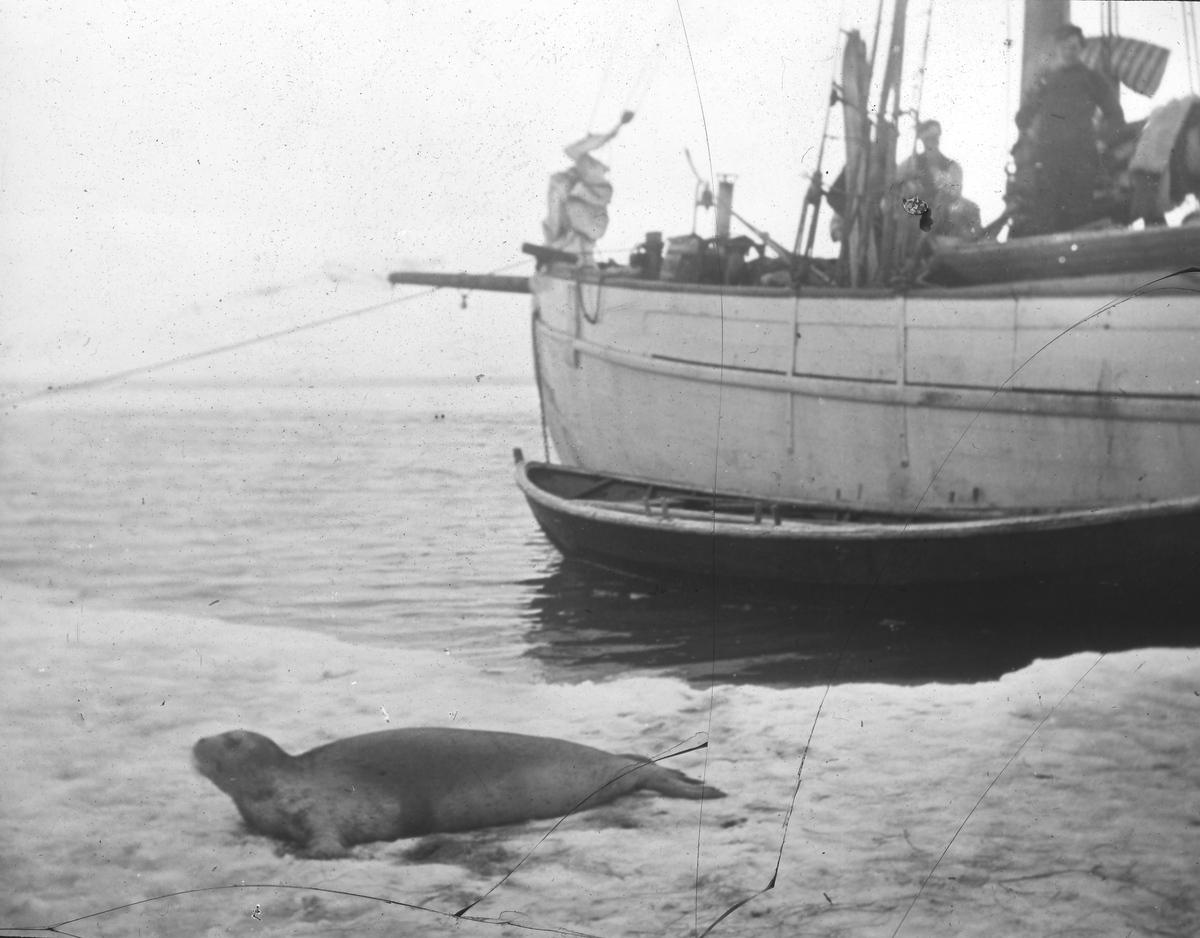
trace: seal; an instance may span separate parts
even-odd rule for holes
[[[292,757],[266,736],[240,729],[198,740],[192,751],[197,770],[233,799],[249,830],[289,842],[301,857],[342,858],[353,845],[552,818],[601,805],[641,789],[672,797],[693,799],[724,797],[724,793],[687,776],[632,755],[619,755],[558,739],[501,732],[438,728],[401,728],[345,738]]]

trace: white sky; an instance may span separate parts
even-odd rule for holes
[[[691,60],[674,0],[357,2],[322,11],[251,0],[198,4],[9,2],[0,18],[0,380],[63,381],[147,363],[379,300],[320,278],[320,265],[331,261],[378,274],[414,262],[481,271],[518,261],[520,242],[539,240],[547,176],[567,164],[560,149],[591,129],[606,129],[628,105],[638,114],[601,157],[612,166],[612,224],[602,247],[623,252],[651,228],[673,235],[691,230],[693,179],[682,154],[686,146],[705,172],[736,173],[735,209],[788,244],[793,239],[806,178],[816,164],[839,24],[872,34],[876,2],[683,2]],[[936,1],[921,113],[943,123],[943,149],[964,165],[966,194],[981,204],[986,221],[998,214],[1018,95],[1022,5],[1014,0]],[[527,302],[520,297],[486,297],[457,318],[458,298],[441,296],[415,305],[408,319],[367,317],[328,335],[289,343],[293,361],[318,354],[328,375],[363,376],[526,370]],[[1128,118],[1189,90],[1179,3],[1120,3],[1120,32],[1172,48],[1167,77],[1154,102],[1123,92]],[[269,308],[226,313],[228,294],[299,281],[309,285]],[[927,0],[911,0],[906,67],[910,107],[928,10]],[[1074,2],[1073,17],[1089,35],[1099,30],[1101,4]],[[836,174],[842,156],[837,139],[828,145],[824,167]],[[237,368],[254,368],[253,355],[242,355]],[[829,132],[841,135],[836,111]]]

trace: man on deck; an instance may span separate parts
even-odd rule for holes
[[[963,172],[959,163],[947,157],[940,149],[941,126],[937,120],[925,120],[918,124],[916,135],[922,149],[905,160],[897,167],[895,181],[902,199],[913,197],[921,198],[931,209],[932,234],[938,237],[972,239],[978,236],[980,224],[978,205],[962,197]]]
[[[957,162],[945,156],[940,150],[941,124],[935,120],[924,120],[918,125],[917,136],[922,149],[902,162],[897,169],[895,180],[905,196],[914,195],[925,200],[936,211],[942,202],[948,203],[958,196],[962,185],[962,169]]]
[[[1032,152],[1032,176],[1026,208],[1027,218],[1019,234],[1044,234],[1071,230],[1094,220],[1093,194],[1101,171],[1094,120],[1097,109],[1118,127],[1124,125],[1124,116],[1115,87],[1080,61],[1085,42],[1080,27],[1067,23],[1055,32],[1056,65],[1028,91],[1015,118],[1018,128],[1029,135]]]

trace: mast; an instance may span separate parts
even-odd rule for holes
[[[1046,69],[1054,54],[1054,33],[1061,26],[1069,22],[1069,0],[1024,0],[1024,35],[1021,84],[1022,92],[1026,91]]]
[[[846,157],[844,189],[846,198],[842,247],[839,263],[839,281],[854,286],[862,286],[866,279],[866,265],[870,250],[872,219],[866,187],[868,179],[867,168],[871,151],[869,108],[870,67],[867,58],[866,44],[856,30],[847,35],[843,58],[842,100],[844,117]]]
[[[896,155],[906,22],[907,0],[895,0],[888,57],[881,90],[880,103],[876,124],[876,167],[872,187],[878,195],[878,203],[883,205],[880,245],[878,249],[878,265],[872,277],[873,280],[884,280],[894,273],[896,265],[895,249],[898,201],[892,190],[896,172]],[[891,104],[891,112],[889,116],[889,100]]]

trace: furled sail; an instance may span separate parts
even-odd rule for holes
[[[551,176],[548,195],[548,213],[543,225],[546,244],[553,248],[578,254],[585,262],[591,258],[595,244],[606,232],[608,221],[607,207],[612,197],[612,186],[607,180],[608,167],[590,153],[608,143],[633,116],[633,112],[625,112],[619,123],[608,132],[591,134],[564,148],[564,153],[575,162],[572,167]]]

